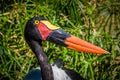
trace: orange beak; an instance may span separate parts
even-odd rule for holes
[[[72,36],[66,39],[65,44],[69,45],[67,47],[78,51],[87,52],[97,54],[105,54],[109,53],[109,52],[103,49],[101,49],[101,48],[87,42],[72,35]]]

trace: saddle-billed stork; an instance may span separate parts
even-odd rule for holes
[[[55,65],[51,65],[47,57],[42,48],[42,41],[47,41],[52,42],[59,45],[64,46],[71,49],[83,52],[93,53],[98,54],[106,54],[110,53],[105,50],[101,49],[101,48],[89,43],[70,34],[64,31],[58,27],[53,25],[48,21],[44,18],[35,16],[29,20],[26,25],[24,33],[26,42],[27,42],[32,50],[35,54],[38,60],[40,65],[40,69],[37,69],[39,68],[33,70],[28,74],[25,76],[24,80],[83,80],[83,78],[77,73],[76,72],[69,69],[61,69],[60,65],[61,61],[57,61],[53,64]]]

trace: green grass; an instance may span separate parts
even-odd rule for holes
[[[112,54],[108,55],[98,55],[79,52],[62,47],[51,43],[45,42],[43,42],[43,48],[51,63],[58,59],[63,59],[64,63],[64,67],[68,68],[73,69],[79,73],[85,78],[88,80],[90,79],[93,80],[119,80],[120,78],[120,45],[120,12],[119,8],[120,6],[120,2],[116,0],[110,0],[106,1],[94,2],[94,0],[89,1],[85,0],[80,0],[82,1],[76,0],[51,0],[53,1],[45,0],[36,1],[34,0],[26,0],[28,1],[21,0],[21,2],[17,0],[10,1],[8,0],[8,4],[7,2],[2,0],[1,4],[0,19],[0,77],[1,75],[0,80],[6,80],[4,79],[11,80],[22,80],[22,79],[28,72],[34,68],[39,66],[36,58],[34,54],[28,46],[24,38],[24,29],[27,21],[32,17],[37,14],[37,15],[42,16],[49,20],[49,21],[55,25],[60,27],[66,31],[78,37],[90,42],[107,50]],[[107,4],[110,3],[109,5]]]

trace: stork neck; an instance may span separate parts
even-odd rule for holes
[[[39,62],[41,69],[42,76],[42,80],[54,80],[53,75],[53,73],[52,68],[48,59],[46,55],[43,51],[42,47],[40,45],[37,41],[32,40],[30,43],[28,42],[30,46],[35,54]]]

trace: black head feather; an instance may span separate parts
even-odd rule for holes
[[[46,20],[42,17],[35,17],[34,15],[34,17],[30,19],[27,23],[24,31],[24,35],[27,42],[29,43],[29,41],[34,40],[38,41],[38,43],[39,41],[41,45],[42,39],[42,38],[38,31],[36,27],[37,27],[35,24],[36,19],[37,20],[39,21],[42,20]]]

